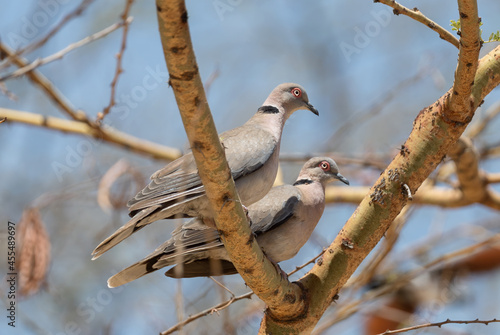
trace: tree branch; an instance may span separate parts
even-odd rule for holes
[[[498,205],[493,205],[488,199],[489,196],[493,196],[493,191],[487,190],[488,195],[476,202],[472,199],[464,196],[463,190],[456,188],[451,188],[428,186],[422,186],[413,197],[412,202],[413,204],[438,206],[444,208],[454,208],[467,206],[475,203],[479,203],[486,206],[494,208],[498,208]],[[357,205],[362,201],[371,188],[368,187],[358,186],[350,187],[348,191],[344,187],[331,186],[326,188],[326,203],[349,203]],[[485,175],[484,177],[486,184],[489,179],[489,175]],[[496,182],[496,178],[491,180]]]
[[[425,264],[421,265],[414,269],[403,273],[399,273],[395,280],[390,282],[378,289],[369,291],[365,293],[359,298],[348,301],[337,309],[334,315],[329,315],[327,320],[316,328],[312,334],[319,335],[336,323],[346,319],[360,310],[362,304],[383,296],[394,293],[398,289],[406,285],[412,280],[429,271],[441,268],[452,261],[471,254],[475,252],[498,244],[500,237],[498,234],[489,237],[479,242],[461,249],[442,255]],[[347,284],[344,289],[349,288]]]
[[[491,88],[499,84],[498,68],[500,67],[500,57],[496,55],[500,47],[498,47],[481,60],[473,90],[482,94],[472,96],[471,103],[461,104],[459,100],[448,98],[454,92],[466,92],[471,90],[471,81],[463,80],[456,80],[453,89],[449,91],[434,104],[421,111],[415,120],[413,129],[403,148],[379,178],[335,239],[323,256],[323,261],[315,265],[300,281],[308,291],[310,302],[307,314],[299,321],[285,323],[265,316],[261,326],[261,332],[289,332],[293,333],[311,331],[332,300],[368,254],[375,246],[393,221],[408,201],[407,194],[403,190],[404,184],[414,193],[445,156],[462,134],[480,102]],[[478,60],[472,61],[471,55],[479,50],[479,47],[460,51],[460,64],[465,59],[471,60],[473,64],[468,67],[472,69]],[[464,29],[462,39],[468,41],[477,39],[478,35],[471,38],[465,35],[475,34],[475,29]],[[469,70],[458,66],[456,78],[468,78]],[[455,100],[455,104],[461,109],[451,112],[450,100]],[[473,10],[466,13],[471,18],[475,15]],[[490,66],[494,70],[487,70],[484,66]],[[498,74],[493,77],[491,72]]]
[[[379,2],[391,7],[394,9],[393,12],[396,15],[402,14],[407,16],[417,21],[422,23],[439,34],[440,38],[451,43],[457,48],[459,48],[459,41],[453,34],[436,23],[428,18],[416,8],[410,9],[400,4],[393,0],[374,0],[374,2]]]
[[[126,48],[126,44],[128,33],[129,24],[128,20],[129,14],[132,4],[134,0],[127,0],[124,11],[121,16],[123,27],[122,39],[120,49],[116,56],[117,60],[115,72],[113,79],[111,83],[111,89],[110,100],[109,105],[105,107],[101,113],[98,113],[97,117],[96,122],[101,123],[104,117],[109,113],[111,109],[115,104],[115,100],[116,88],[120,74],[123,73],[122,62],[123,55]]]
[[[480,60],[474,80],[474,84],[472,87],[472,99],[473,109],[475,109],[481,105],[485,97],[496,87],[497,87],[500,81],[500,46],[498,46],[491,51]]]
[[[388,330],[384,332],[379,334],[380,335],[396,334],[406,332],[411,330],[415,330],[424,328],[435,327],[441,328],[444,324],[482,324],[487,325],[490,323],[496,323],[500,322],[500,320],[495,319],[489,320],[478,320],[480,319],[472,320],[453,320],[447,319],[447,320],[440,322],[433,323],[429,323],[418,325],[407,327],[395,330]]]
[[[254,292],[249,292],[239,296],[233,297],[226,301],[220,303],[205,310],[190,316],[184,320],[173,326],[165,331],[161,332],[160,335],[166,335],[171,334],[176,331],[181,329],[186,325],[196,320],[205,316],[224,309],[228,307],[233,303],[240,300],[245,299],[250,299]]]
[[[455,73],[455,79],[450,98],[450,108],[445,113],[445,117],[449,119],[449,122],[470,122],[474,113],[470,111],[477,109],[473,105],[473,101],[471,98],[471,93],[477,69],[479,53],[481,46],[481,42],[477,4],[477,0],[458,0],[458,7],[460,15],[461,30],[461,34],[458,63]]]
[[[491,173],[487,175],[486,174],[485,180],[486,178],[486,183],[490,184],[495,183],[500,183],[500,173],[496,172],[498,173]]]
[[[246,293],[239,296],[232,296],[231,298],[202,311],[189,317],[161,333],[161,335],[165,335],[173,333],[175,331],[180,329],[186,325],[200,318],[213,313],[215,311],[219,311],[228,307],[233,303],[240,300],[245,299],[250,299],[254,293],[252,291]],[[299,271],[310,264],[314,264],[315,261],[322,256],[325,250],[324,250],[318,254],[308,261],[301,265],[296,267],[296,268],[288,273],[287,272],[287,276],[290,276]]]
[[[482,202],[487,197],[486,186],[484,175],[479,169],[479,155],[472,142],[470,139],[462,136],[456,143],[449,153],[450,158],[455,162],[457,176],[463,196],[472,202]]]
[[[179,150],[160,145],[156,143],[141,139],[119,131],[109,126],[96,129],[83,122],[62,119],[54,117],[41,115],[40,114],[0,108],[0,117],[7,118],[6,123],[13,122],[18,122],[72,133],[79,134],[105,141],[142,154],[146,154],[156,158],[169,160],[173,160],[179,157],[181,153]]]
[[[238,196],[208,105],[193,50],[187,22],[188,16],[183,0],[170,1],[164,0],[157,0],[157,10],[161,40],[170,77],[169,82],[173,89],[187,135],[197,164],[200,177],[205,187],[206,193],[211,205],[215,210],[216,224],[226,249],[234,265],[247,284],[271,309],[273,314],[280,317],[300,314],[305,308],[301,287],[291,284],[279,274],[273,264],[265,257],[252,234]]]

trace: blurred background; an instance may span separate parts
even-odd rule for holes
[[[202,78],[206,83],[208,100],[219,133],[240,125],[250,118],[274,87],[283,82],[298,82],[306,88],[311,102],[320,112],[319,117],[300,111],[294,114],[285,126],[281,149],[283,178],[286,183],[294,182],[306,156],[325,153],[338,159],[340,170],[355,186],[372,186],[383,167],[389,163],[409,134],[418,112],[442,96],[452,86],[458,50],[422,24],[402,15],[394,16],[390,7],[368,1],[331,2],[215,0],[203,2],[187,1],[190,30]],[[94,262],[89,255],[96,245],[127,220],[126,201],[147,183],[149,176],[167,162],[118,148],[106,142],[44,128],[9,122],[0,125],[0,205],[2,273],[7,273],[7,222],[34,222],[38,228],[31,252],[42,256],[40,271],[32,287],[17,299],[16,329],[8,328],[5,316],[0,324],[1,334],[158,334],[190,316],[230,298],[230,294],[209,278],[177,280],[165,277],[162,270],[117,289],[107,289],[107,278],[151,252],[168,238],[176,223],[162,221],[147,227]],[[396,300],[405,306],[402,317],[394,311],[397,323],[415,324],[447,320],[487,320],[500,317],[500,273],[494,266],[480,274],[455,270],[447,285],[441,285],[443,268],[426,271],[422,264],[495,235],[499,230],[499,212],[481,205],[450,209],[433,206],[412,206],[403,219],[394,246],[367,285],[347,289],[318,324],[317,334],[369,334],[370,315]],[[116,104],[103,122],[130,135],[186,151],[187,140],[168,79],[158,28],[154,1],[135,1],[129,14],[134,17],[127,36],[127,46],[122,56],[123,71],[116,86]],[[121,20],[126,0],[64,1],[60,0],[18,1],[0,0],[0,41],[17,51],[43,39],[55,26],[62,28],[38,48],[22,55],[30,61],[50,55]],[[108,105],[122,36],[121,28],[105,37],[67,53],[63,58],[38,68],[74,106],[93,120]],[[264,307],[255,296],[190,323],[183,330],[188,334],[256,334]],[[68,118],[27,76],[1,81],[0,107],[64,118]],[[331,242],[357,206],[351,203],[329,204],[313,236],[296,257],[280,264],[288,272],[314,257]],[[403,6],[415,7],[451,32],[450,20],[458,20],[457,4],[452,1],[402,1]],[[484,40],[500,28],[500,1],[486,0],[478,2]],[[500,325],[492,323],[424,329],[422,334],[500,334]],[[128,172],[116,179],[110,191],[112,203],[98,202],[99,183],[107,171],[120,160],[126,160]],[[480,152],[500,145],[499,118],[493,118],[473,141]],[[370,296],[400,275],[423,268],[410,284]],[[474,116],[478,121],[489,111],[500,108],[500,90],[494,89]],[[219,278],[236,296],[248,291],[242,279],[237,275]],[[492,173],[500,171],[499,156],[491,155],[482,158],[480,168]],[[10,73],[17,68],[0,62],[0,77]],[[2,301],[8,304],[6,280],[0,284]],[[65,17],[80,6],[83,12],[60,24]],[[482,56],[499,43],[485,43]],[[291,277],[294,281],[307,272],[310,265]],[[371,263],[370,256],[357,272]],[[353,311],[350,304],[360,301]]]

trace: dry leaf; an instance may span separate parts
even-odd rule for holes
[[[50,252],[51,246],[49,238],[42,221],[38,208],[29,208],[24,211],[18,226],[17,264],[19,279],[19,292],[20,296],[27,296],[38,292],[44,282],[47,274],[50,261]]]

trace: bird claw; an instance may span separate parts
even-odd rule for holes
[[[280,268],[278,264],[273,259],[266,255],[269,260],[273,265],[277,271],[280,275],[282,280],[287,280],[288,282],[288,276],[286,272]]]
[[[205,218],[207,217],[203,218],[202,219],[203,223],[207,226],[211,228],[217,229],[215,222],[215,220],[210,218]]]
[[[276,269],[280,275],[281,279],[284,280],[288,281],[288,276],[286,272],[280,268],[278,264],[273,262],[272,261],[273,265],[277,268]]]
[[[247,207],[246,206],[242,204],[242,207],[244,211],[248,222],[251,223],[251,219],[249,215],[249,211]]]
[[[284,280],[288,281],[288,274],[277,265],[279,264],[276,264],[277,268],[278,271],[279,269],[280,275],[282,280]]]

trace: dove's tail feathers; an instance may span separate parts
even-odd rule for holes
[[[145,209],[138,213],[124,225],[117,230],[97,246],[92,253],[93,257],[92,260],[96,259],[104,253],[137,231],[144,227],[147,223],[140,223],[144,218],[156,210],[160,206],[158,206]]]
[[[149,256],[143,260],[132,265],[121,271],[108,279],[108,287],[112,288],[117,287],[132,281],[152,272],[153,272],[159,269],[155,265],[157,261],[157,258],[162,256],[162,253],[159,253],[154,256],[153,255]]]
[[[221,261],[224,267],[214,267],[209,263],[215,261],[204,259],[200,261],[190,262],[189,252],[174,253],[173,251],[165,251],[171,246],[171,241],[167,241],[166,243],[140,261],[124,269],[108,279],[108,287],[112,288],[117,287],[137,279],[145,275],[156,271],[164,267],[181,263],[168,271],[173,271],[174,274],[183,267],[186,269],[186,277],[193,277],[215,275],[219,275],[220,269],[225,272],[230,272],[234,267],[231,262]],[[210,264],[213,268],[211,273],[204,275],[201,271],[202,268],[210,269]],[[186,264],[182,264],[182,259],[183,260],[189,263]],[[178,270],[172,270],[176,268]]]
[[[212,259],[200,259],[202,260],[197,260],[190,263],[177,265],[168,270],[165,274],[166,276],[174,278],[185,278],[202,277],[215,276],[237,274],[237,270],[231,262],[226,260]]]
[[[117,287],[137,279],[145,275],[156,271],[164,267],[173,265],[184,260],[189,262],[189,251],[185,252],[181,251],[176,253],[176,249],[173,240],[168,240],[159,247],[152,253],[147,256],[140,261],[124,269],[108,279],[108,287]]]

